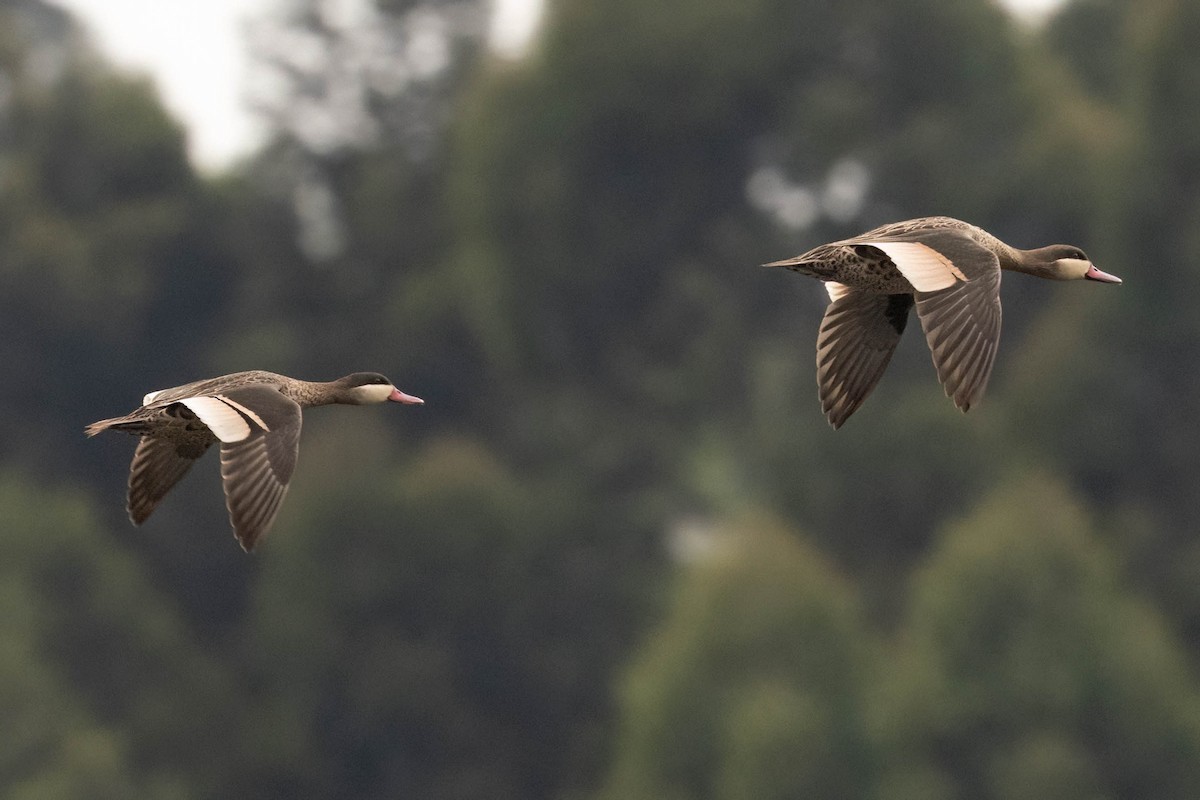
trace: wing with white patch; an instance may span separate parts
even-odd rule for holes
[[[223,402],[245,417],[247,421],[265,432],[269,432],[271,428],[264,420],[259,413],[246,405],[234,399],[230,396],[230,392],[225,394],[217,395],[215,397]],[[276,390],[271,389],[266,391],[274,392]]]
[[[913,296],[909,294],[881,295],[848,290],[828,306],[821,324],[817,345],[817,378],[822,409],[830,423],[835,429],[840,427],[874,389],[890,360],[907,322],[908,314],[913,305]]]
[[[965,281],[966,278],[950,259],[931,247],[917,242],[885,241],[856,241],[854,243],[876,248],[884,252],[913,287],[920,292],[932,292],[951,287],[958,281]]]
[[[965,412],[980,401],[989,380],[999,343],[1001,324],[1001,308],[999,296],[1000,271],[997,269],[945,290],[933,293],[918,293],[916,297],[917,312],[926,336],[940,381],[958,408]]]
[[[231,408],[242,408],[261,424],[253,424],[251,434],[243,440],[221,442],[221,470],[229,513],[234,532],[242,547],[248,551],[253,550],[257,542],[269,529],[278,513],[296,464],[301,426],[301,408],[272,387],[256,386],[229,391],[222,396]]]
[[[246,416],[224,398],[219,396],[188,397],[178,401],[193,412],[213,433],[222,443],[237,442],[245,439],[251,435],[251,426]]]

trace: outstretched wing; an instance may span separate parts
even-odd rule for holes
[[[176,442],[143,436],[140,440],[134,455],[128,482],[127,510],[131,520],[136,526],[145,522],[169,490],[185,475],[192,465],[208,448],[209,442],[198,443],[192,448],[181,448]]]
[[[1000,270],[996,270],[938,292],[916,294],[916,307],[940,381],[958,408],[965,412],[981,400],[992,371],[1000,337],[1001,323],[1001,308],[999,296]]]
[[[241,433],[240,424],[246,428],[246,436],[221,438],[221,470],[228,508],[235,535],[245,550],[252,551],[257,542],[269,529],[278,513],[296,464],[301,426],[301,408],[270,386],[252,386],[224,392],[214,398],[239,415],[239,426],[225,422],[225,429],[231,433]],[[224,418],[224,411],[216,415]]]
[[[880,295],[852,291],[838,291],[838,296],[827,308],[821,324],[817,345],[817,378],[822,409],[831,425],[836,429],[858,408],[875,387],[891,358],[907,322],[908,314],[913,305],[913,296],[906,294]]]
[[[902,243],[884,241],[872,245],[884,250],[916,288],[916,308],[930,348],[939,379],[957,407],[965,412],[981,400],[991,374],[1000,338],[1001,312],[999,293],[1001,270],[998,256],[983,244],[953,228],[940,227],[933,230],[909,232]],[[896,251],[897,245],[906,245],[910,251]]]

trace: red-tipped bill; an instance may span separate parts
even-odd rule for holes
[[[1093,265],[1089,267],[1088,271],[1085,273],[1084,278],[1103,282],[1119,284],[1123,282],[1119,277],[1106,273],[1100,270]]]
[[[398,389],[393,388],[393,390],[387,399],[390,401],[408,404],[424,404],[424,400],[422,399],[402,392]]]

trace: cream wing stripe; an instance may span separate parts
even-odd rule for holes
[[[910,242],[882,242],[866,241],[860,243],[882,250],[895,264],[898,269],[918,292],[933,292],[953,286],[957,281],[966,281],[965,276],[949,259],[926,245]]]
[[[823,283],[832,303],[835,302],[853,290],[847,285],[833,281],[827,281]]]
[[[209,428],[220,441],[228,443],[241,441],[249,437],[251,430],[249,425],[239,412],[218,397],[192,397],[178,401],[195,413]]]
[[[245,415],[265,432],[269,432],[270,428],[266,424],[259,415],[244,405],[224,395],[218,395],[218,399],[231,406]]]

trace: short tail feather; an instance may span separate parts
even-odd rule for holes
[[[137,423],[131,423],[126,417],[117,417],[98,421],[90,424],[85,427],[85,434],[89,437],[93,437],[102,432],[109,429],[119,429],[131,427]]]

